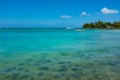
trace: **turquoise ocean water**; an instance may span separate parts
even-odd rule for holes
[[[83,29],[79,30],[53,29],[1,29],[0,32],[0,80],[120,80],[120,30],[87,30]]]

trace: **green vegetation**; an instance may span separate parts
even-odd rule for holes
[[[120,29],[120,22],[116,22],[110,23],[112,22],[105,22],[99,21],[97,22],[91,23],[87,23],[83,25],[83,28],[93,28],[106,29]]]

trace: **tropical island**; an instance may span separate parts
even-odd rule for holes
[[[120,22],[119,21],[117,22],[112,22],[114,23],[108,22],[96,21],[98,22],[89,23],[85,23],[83,26],[83,28],[92,28],[105,29],[120,29]]]

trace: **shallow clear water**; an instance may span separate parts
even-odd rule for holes
[[[0,80],[120,80],[120,30],[86,30],[82,29],[78,31],[76,30],[55,29],[1,29],[0,32]]]

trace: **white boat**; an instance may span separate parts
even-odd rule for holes
[[[68,27],[65,29],[70,30],[73,28]]]

